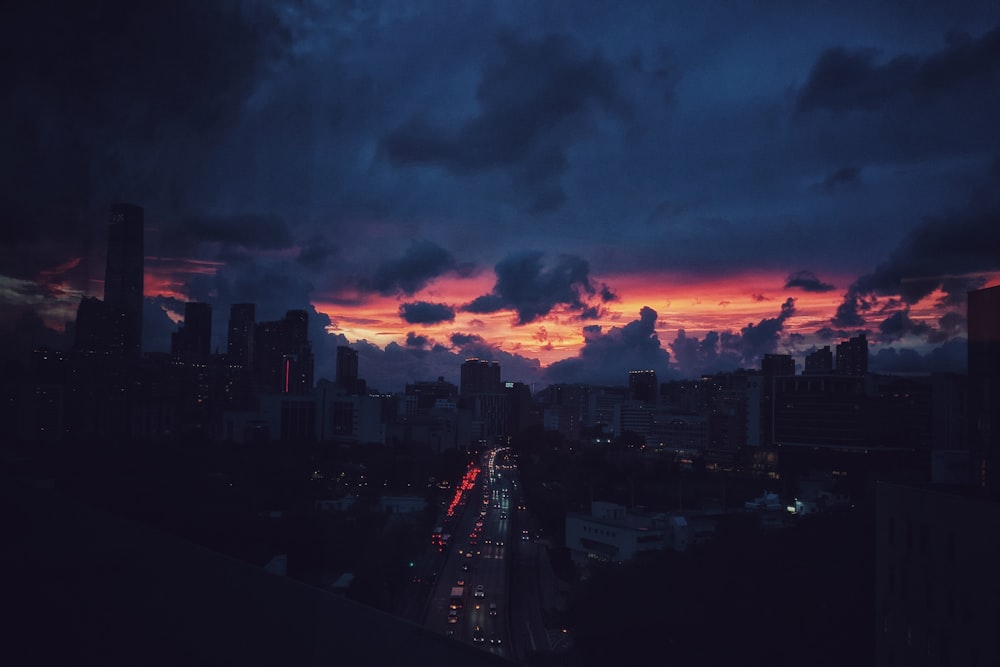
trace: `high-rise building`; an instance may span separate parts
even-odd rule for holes
[[[868,371],[868,346],[866,337],[863,333],[844,342],[839,343],[836,348],[836,372],[841,375],[846,375],[858,377],[864,377]]]
[[[778,376],[786,376],[795,374],[795,364],[792,356],[785,354],[764,354],[762,361],[762,371],[765,376],[773,377]]]
[[[805,358],[804,367],[804,374],[829,374],[833,373],[833,354],[829,345],[809,353]]]
[[[187,302],[185,306],[184,321],[179,330],[172,335],[171,357],[176,361],[187,364],[206,364],[210,353],[211,343],[212,310],[210,304],[197,302]]]
[[[254,371],[258,384],[264,392],[282,394],[306,394],[312,390],[314,360],[311,345],[308,339],[308,313],[303,310],[290,310],[282,320],[258,323],[255,328],[254,341]]]
[[[478,394],[498,394],[501,390],[501,377],[499,361],[490,362],[474,358],[469,358],[462,364],[460,376],[460,393],[462,397]]]
[[[229,365],[234,368],[251,369],[254,356],[255,310],[255,303],[240,303],[231,305],[228,327],[227,356]]]
[[[357,393],[359,367],[357,350],[343,345],[337,346],[336,369],[336,385],[346,393],[351,394]]]
[[[104,292],[104,299],[110,314],[111,333],[110,352],[137,359],[141,351],[143,294],[144,286],[144,209],[138,206],[124,203],[111,204],[110,210]]]
[[[1000,498],[1000,285],[990,288],[972,291],[968,295],[968,390],[967,394],[968,418],[968,440],[976,468],[973,472],[974,482],[989,497]]]
[[[654,370],[630,370],[628,374],[630,396],[634,400],[640,401],[647,406],[656,406],[658,397],[658,386],[656,374]]]
[[[491,441],[507,432],[506,417],[506,396],[503,392],[500,365],[497,361],[490,362],[473,358],[467,360],[462,364],[460,374],[460,401],[463,408],[471,411],[472,419],[473,437],[481,443]]]

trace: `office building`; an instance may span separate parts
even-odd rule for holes
[[[1000,498],[1000,286],[968,292],[968,440],[976,468],[973,472],[974,482],[988,497]]]
[[[1000,576],[996,564],[1000,558],[1000,542],[993,538],[1000,533],[1000,507],[997,503],[921,486],[882,482],[876,486],[876,654],[874,664],[880,666],[996,665],[1000,659],[1000,644],[997,631],[1000,595]]]
[[[465,361],[461,366],[460,381],[460,396],[464,397],[482,394],[498,394],[501,390],[501,374],[499,361],[488,362],[484,360],[472,358]]]
[[[861,334],[844,342],[839,343],[836,348],[836,374],[861,377],[868,373],[868,344],[865,334]]]
[[[351,394],[358,394],[359,366],[359,359],[357,350],[342,345],[337,347],[336,366],[336,384],[344,393]]]
[[[184,322],[177,331],[172,334],[171,347],[171,357],[176,363],[204,365],[208,360],[211,344],[212,309],[210,304],[197,302],[187,302],[185,306]]]
[[[104,292],[104,301],[108,307],[112,334],[110,352],[137,360],[140,354],[142,335],[142,316],[144,281],[144,208],[130,204],[116,203],[111,206],[110,210]]]
[[[631,399],[639,401],[645,405],[652,407],[656,405],[659,393],[656,373],[652,370],[630,370],[628,374],[628,384]]]
[[[254,357],[253,366],[257,384],[262,392],[281,394],[307,394],[312,391],[314,361],[312,349],[308,337],[308,313],[303,310],[289,310],[283,319],[258,323],[255,327],[254,338]]]
[[[808,354],[805,358],[803,374],[830,374],[834,372],[833,359],[833,355],[830,346],[825,346]]]
[[[231,305],[228,326],[228,335],[227,348],[228,362],[230,366],[246,369],[251,369],[254,356],[255,312],[255,303],[241,303]]]

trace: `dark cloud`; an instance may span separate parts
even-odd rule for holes
[[[856,166],[847,166],[839,169],[827,176],[824,180],[822,186],[827,191],[832,192],[847,186],[857,185],[860,181],[861,168]]]
[[[419,117],[412,118],[386,135],[381,143],[385,154],[397,164],[436,164],[458,175],[503,168],[511,169],[515,183],[527,193],[530,209],[536,212],[546,212],[560,207],[566,199],[559,181],[568,167],[567,151],[584,137],[598,109],[620,118],[629,116],[628,105],[618,89],[614,65],[598,54],[586,54],[574,38],[563,35],[549,35],[537,41],[524,39],[508,32],[499,39],[499,53],[484,64],[476,95],[480,112],[453,130]]]
[[[325,268],[329,259],[337,254],[339,246],[333,245],[325,235],[314,235],[307,240],[301,245],[297,260],[299,264],[308,269],[317,271]]]
[[[423,324],[427,325],[455,321],[455,310],[446,304],[432,303],[420,301],[401,304],[399,311],[400,317],[405,321],[411,324]]]
[[[689,336],[684,329],[679,330],[670,348],[674,358],[676,370],[684,377],[696,377],[702,374],[733,370],[739,368],[758,368],[763,355],[776,352],[786,320],[795,313],[794,299],[788,298],[782,305],[779,315],[773,318],[765,318],[756,323],[749,323],[738,332],[727,331],[723,332],[710,331],[701,339]]]
[[[898,296],[905,305],[915,304],[938,289],[945,290],[947,303],[963,303],[966,291],[984,286],[982,273],[1000,271],[1000,255],[995,250],[1000,247],[1000,208],[989,207],[925,220],[907,234],[885,262],[879,264],[873,272],[859,277],[849,288],[832,321],[835,326],[848,328],[864,326],[866,314],[873,310],[880,296]]]
[[[788,275],[786,279],[785,288],[799,288],[806,292],[820,293],[832,291],[836,289],[834,285],[822,282],[813,272],[806,270],[800,270]]]
[[[142,197],[166,187],[165,161],[183,143],[204,143],[233,120],[269,65],[284,53],[290,39],[274,7],[264,3],[206,3],[195,1],[136,3],[120,0],[71,3],[44,1],[13,5],[5,14],[0,33],[6,63],[0,78],[0,141],[5,147],[0,163],[1,199],[55,203],[80,208],[113,196]],[[179,160],[168,166],[181,171],[191,165]]]
[[[933,329],[927,323],[915,321],[909,317],[909,308],[894,313],[879,324],[879,342],[886,343],[891,343],[910,335],[925,336],[929,335]]]
[[[408,332],[406,338],[405,346],[412,348],[423,349],[427,347],[430,341],[429,341],[428,337],[422,335],[418,335],[413,332]]]
[[[586,299],[595,296],[597,289],[592,283],[589,274],[589,263],[584,259],[569,255],[560,255],[552,266],[546,267],[543,252],[527,251],[508,256],[495,265],[497,281],[491,293],[477,298],[462,308],[466,311],[476,313],[490,313],[506,309],[514,310],[517,314],[517,324],[521,325],[529,323],[546,315],[559,305],[564,305],[577,312],[582,319],[593,318],[598,312],[593,304],[587,303]],[[601,288],[601,298],[605,299],[612,293],[605,287]]]
[[[967,372],[967,340],[963,338],[954,338],[925,353],[909,348],[884,347],[870,357],[869,370],[876,373],[927,373],[942,372],[963,374]]]
[[[400,293],[410,296],[424,287],[433,279],[455,268],[456,264],[450,252],[430,241],[420,241],[409,247],[402,257],[386,261],[378,266],[372,279],[362,282],[362,288],[388,296]]]
[[[765,318],[756,324],[750,323],[741,329],[741,351],[744,364],[756,363],[767,353],[775,353],[786,320],[795,313],[794,298],[789,298],[782,304],[780,314],[773,318]]]
[[[905,55],[896,57],[883,64],[876,62],[879,52],[874,49],[848,50],[840,47],[829,49],[821,55],[813,67],[807,82],[798,95],[797,108],[801,113],[823,108],[835,111],[862,110],[871,111],[903,99],[919,103],[933,97],[951,95],[971,82],[978,89],[991,80],[995,80],[1000,69],[1000,28],[994,28],[977,39],[961,34],[952,34],[945,49],[928,56]]]
[[[277,250],[289,248],[293,242],[288,224],[283,217],[273,214],[247,214],[216,216],[188,217],[176,224],[167,226],[162,232],[161,240],[165,251],[170,253],[189,252],[200,244],[219,244],[231,252],[236,248],[260,250]]]
[[[613,327],[604,334],[598,325],[585,326],[583,333],[585,342],[577,357],[558,361],[550,365],[546,372],[546,379],[550,382],[588,382],[597,384],[622,385],[627,383],[628,370],[655,370],[660,378],[665,379],[672,376],[670,365],[670,354],[663,348],[655,331],[657,312],[650,307],[642,307],[638,318],[622,327]]]
[[[473,346],[487,346],[485,339],[478,335],[474,334],[467,334],[458,332],[452,334],[449,338],[450,342],[455,346],[459,348],[463,348]]]

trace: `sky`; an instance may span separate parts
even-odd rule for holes
[[[1000,284],[1000,6],[994,1],[635,2],[403,2],[20,2],[0,26],[4,67],[0,68],[0,345],[9,357],[41,345],[67,348],[80,298],[101,295],[109,206],[123,200],[146,208],[144,351],[167,351],[188,300],[213,304],[213,347],[225,351],[225,322],[232,303],[257,302],[258,321],[280,319],[289,308],[308,309],[318,377],[333,377],[337,344],[359,350],[359,374],[383,392],[440,376],[457,383],[460,363],[471,356],[500,362],[504,379],[542,387],[553,382],[626,383],[628,369],[653,369],[662,381],[759,366],[763,353],[804,354],[865,332],[871,344],[871,369],[889,372],[965,371],[966,292]]]

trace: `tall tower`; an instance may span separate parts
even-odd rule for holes
[[[231,305],[228,327],[227,353],[229,366],[250,370],[254,356],[255,312],[255,303],[241,303]]]
[[[967,402],[968,440],[977,469],[973,471],[974,481],[990,498],[1000,498],[1000,285],[990,288],[972,291],[968,295],[968,383]]]
[[[127,357],[138,358],[141,349],[144,278],[144,211],[142,207],[125,203],[111,204],[110,210],[104,292],[104,299],[110,313],[112,334],[111,351]]]
[[[211,333],[212,313],[211,304],[197,302],[187,302],[185,306],[184,322],[180,328],[172,337],[172,358],[187,364],[203,364],[207,362],[211,347]]]
[[[501,390],[501,376],[500,365],[498,361],[490,362],[474,358],[466,360],[461,366],[460,377],[460,393],[462,397],[480,394],[499,394]]]
[[[359,362],[358,352],[350,347],[341,345],[337,346],[336,367],[336,384],[347,393],[351,394],[355,394],[358,382]]]
[[[629,392],[633,400],[638,400],[647,406],[654,406],[658,404],[659,387],[656,374],[654,370],[631,370],[628,372],[629,388]]]
[[[851,338],[847,341],[839,343],[836,348],[836,373],[843,375],[848,375],[860,377],[867,375],[868,369],[868,346],[865,333]]]

